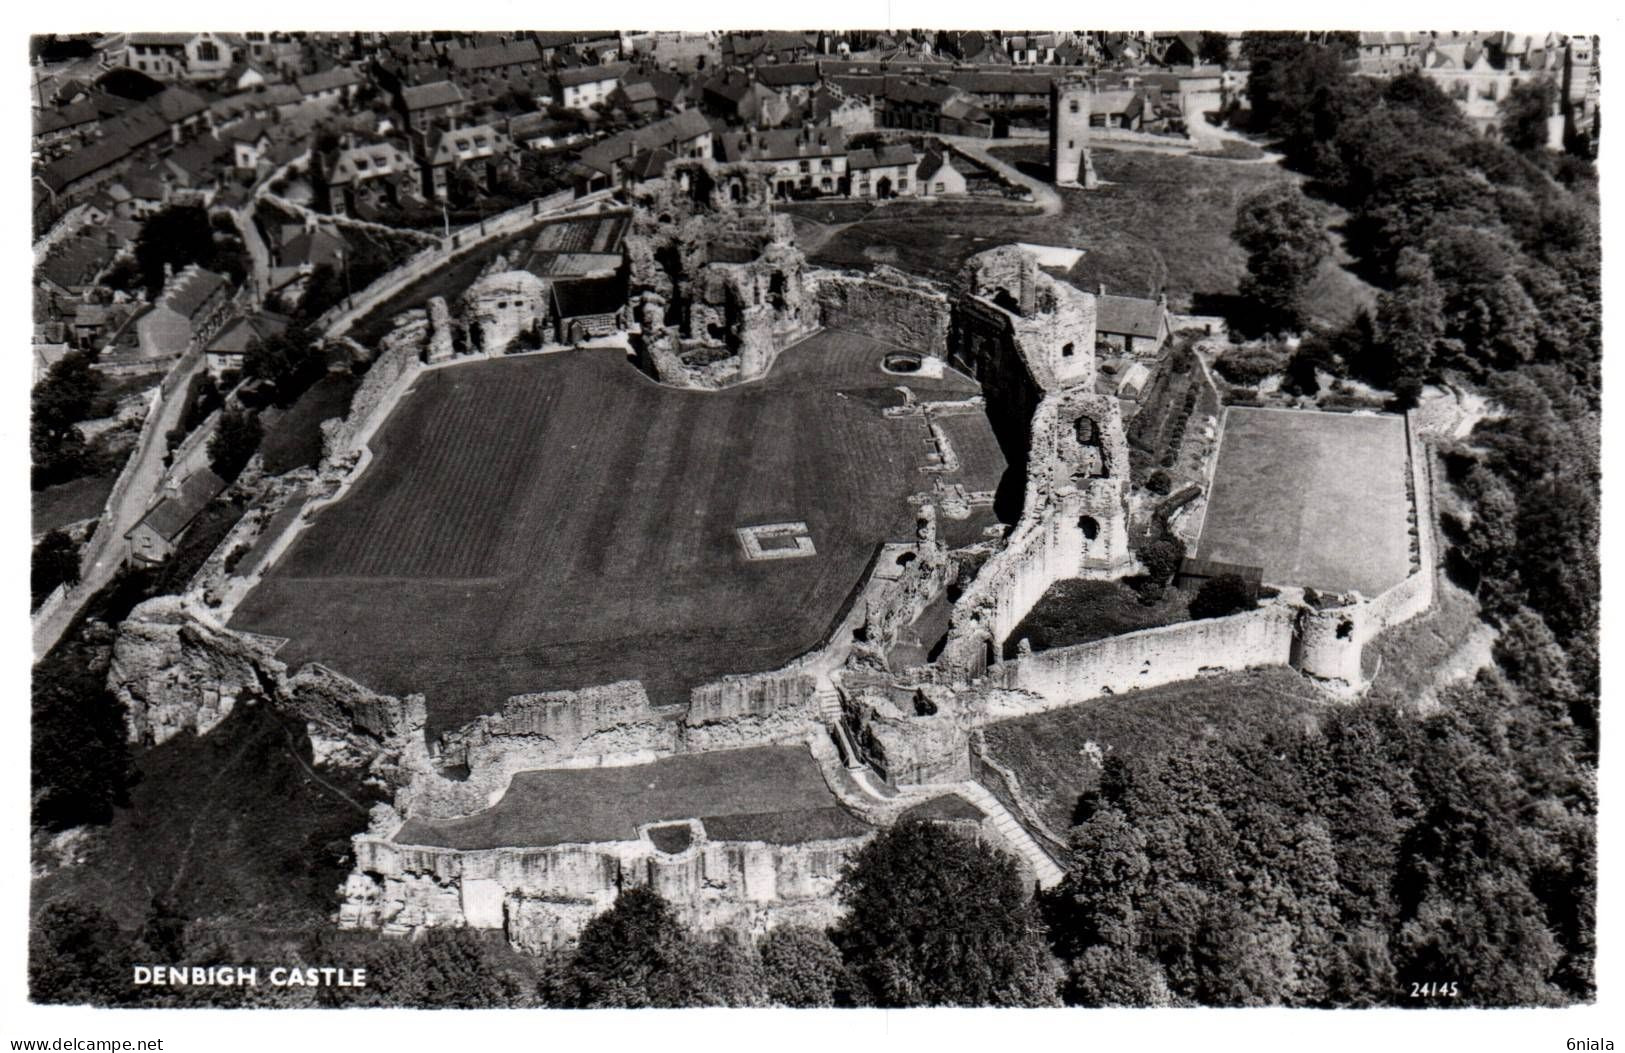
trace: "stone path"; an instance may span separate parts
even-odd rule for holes
[[[932,785],[930,789],[934,791],[952,791],[967,799],[991,819],[995,828],[1031,867],[1041,888],[1052,888],[1064,879],[1064,872],[997,798],[979,783],[972,779],[957,783]]]

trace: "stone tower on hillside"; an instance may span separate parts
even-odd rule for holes
[[[1087,78],[1075,74],[1055,79],[1051,88],[1049,156],[1055,185],[1092,188],[1097,185],[1089,151],[1091,100],[1091,86]]]

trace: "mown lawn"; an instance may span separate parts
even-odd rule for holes
[[[1152,756],[1184,751],[1205,740],[1254,741],[1269,730],[1314,728],[1326,697],[1290,668],[1264,668],[1224,674],[1102,698],[1032,716],[1001,721],[985,726],[985,737],[993,758],[1017,772],[1023,790],[1051,829],[1063,833],[1070,828],[1078,796],[1098,786],[1100,768],[1085,745],[1093,742],[1101,758],[1110,754]]]
[[[484,811],[456,820],[409,820],[393,838],[397,843],[442,846],[468,850],[504,846],[531,847],[635,839],[639,825],[665,820],[701,819],[712,839],[764,840],[785,843],[861,834],[870,828],[844,811],[828,789],[810,752],[803,747],[773,746],[674,756],[636,766],[522,772],[515,775],[503,799]]]
[[[474,363],[425,374],[373,439],[374,460],[346,499],[326,509],[237,611],[233,626],[291,639],[279,656],[293,665],[319,660],[383,692],[427,694],[432,734],[498,709],[508,695],[640,678],[658,702],[685,702],[690,688],[720,675],[772,669],[818,645],[880,541],[911,538],[913,518],[905,498],[929,482],[919,472],[929,443],[920,419],[884,418],[880,407],[897,401],[896,379],[877,368],[885,347],[857,334],[827,331],[786,353],[765,380],[720,392],[676,391],[655,384],[614,353],[584,351]],[[735,533],[739,526],[805,521],[818,554],[810,558],[747,562]],[[952,377],[910,382],[924,397],[962,397],[975,391],[972,381]]]
[[[1403,580],[1410,570],[1409,499],[1406,489],[1408,461],[1404,419],[1398,416],[1230,407],[1226,412],[1211,493],[1195,555],[1202,559],[1263,567],[1266,583],[1308,586],[1329,591],[1357,589],[1370,598]]]

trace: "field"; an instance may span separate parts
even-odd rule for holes
[[[1261,566],[1267,583],[1309,586],[1328,591],[1355,589],[1370,597],[1405,579],[1410,568],[1409,503],[1405,483],[1408,467],[1405,429],[1402,417],[1230,408],[1225,413],[1212,490],[1195,556],[1202,559]]]
[[[870,828],[843,810],[828,789],[810,752],[802,747],[775,746],[675,756],[636,766],[522,772],[515,775],[504,797],[485,811],[457,820],[409,820],[393,838],[397,843],[474,850],[501,846],[530,847],[635,839],[638,825],[665,820],[702,819],[710,837],[793,842],[862,834]]]
[[[987,724],[984,734],[992,757],[1017,772],[1023,790],[1051,829],[1063,834],[1070,828],[1078,796],[1098,786],[1100,767],[1083,750],[1090,741],[1104,754],[1151,756],[1186,750],[1205,740],[1256,741],[1264,732],[1291,727],[1313,727],[1324,696],[1296,672],[1278,667],[1230,673],[1106,697],[1036,715]]]
[[[1094,164],[1105,185],[1093,191],[1062,189],[1063,212],[1058,216],[1035,215],[1033,209],[996,203],[910,204],[860,211],[819,206],[790,206],[812,263],[866,270],[881,262],[942,280],[954,275],[970,255],[1016,240],[1081,248],[1086,253],[1065,277],[1089,292],[1102,282],[1113,292],[1144,296],[1164,287],[1175,310],[1214,311],[1235,295],[1245,271],[1245,254],[1230,240],[1236,206],[1242,199],[1272,183],[1299,178],[1278,166],[1148,152],[1095,149]],[[1341,322],[1372,301],[1374,292],[1335,260],[1329,260],[1308,294],[1314,316],[1328,322]],[[1045,145],[1026,144],[993,148],[994,155],[1045,181],[1048,177]]]
[[[878,364],[885,347],[856,334],[827,332],[786,353],[766,379],[722,392],[687,392],[657,386],[612,352],[582,351],[481,362],[425,373],[373,439],[375,459],[343,501],[323,511],[238,610],[232,626],[291,639],[279,656],[294,666],[317,659],[383,692],[426,694],[432,734],[496,709],[511,694],[578,687],[636,677],[659,702],[682,702],[692,687],[721,675],[772,669],[818,645],[880,542],[913,536],[906,495],[926,488],[927,434],[919,419],[886,419],[880,409],[901,399]],[[744,560],[736,527],[806,521],[817,556],[753,562]],[[976,391],[970,380],[953,374],[940,380],[909,378],[921,397],[961,397]]]

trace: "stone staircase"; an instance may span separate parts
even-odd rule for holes
[[[1033,869],[1040,887],[1047,889],[1059,884],[1064,876],[1063,871],[1000,801],[981,784],[972,779],[958,783],[940,785],[932,788],[946,791],[951,790],[968,800],[992,819],[994,827]]]
[[[814,695],[820,720],[825,724],[834,740],[845,768],[850,771],[866,770],[868,766],[859,755],[846,727],[838,694],[833,686],[826,678],[820,677]]]

